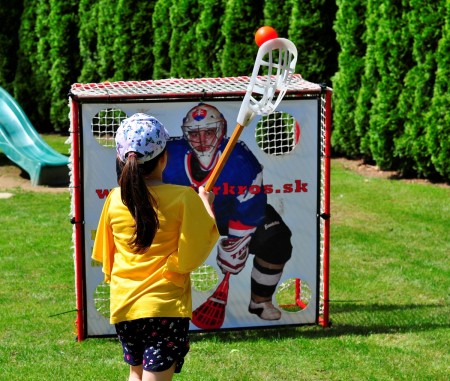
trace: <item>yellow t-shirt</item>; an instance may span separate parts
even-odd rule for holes
[[[92,258],[102,263],[102,269],[105,275],[105,281],[110,283],[110,322],[114,324],[119,322],[147,317],[192,317],[192,304],[190,272],[197,268],[205,261],[218,239],[219,235],[214,219],[208,214],[199,196],[192,188],[168,184],[162,184],[149,188],[158,203],[158,215],[160,227],[150,248],[144,254],[135,254],[127,244],[134,231],[134,220],[128,209],[122,202],[119,188],[114,188],[106,199],[99,222],[94,244]]]

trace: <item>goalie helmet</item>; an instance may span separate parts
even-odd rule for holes
[[[183,120],[182,129],[184,137],[188,142],[190,147],[204,169],[209,170],[212,163],[213,159],[226,132],[226,128],[227,124],[225,119],[215,106],[201,103],[189,110],[186,116]]]

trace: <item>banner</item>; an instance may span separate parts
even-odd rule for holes
[[[233,153],[215,187],[217,220],[220,221],[223,250],[239,255],[240,248],[232,245],[236,238],[249,236],[249,241],[241,240],[250,250],[240,273],[229,275],[229,290],[225,301],[208,301],[225,277],[217,263],[218,244],[212,251],[205,264],[191,276],[193,295],[193,309],[202,314],[200,319],[208,324],[214,320],[214,311],[205,307],[214,303],[225,310],[224,321],[213,329],[250,328],[276,326],[311,324],[317,323],[319,313],[320,281],[320,201],[321,97],[284,99],[271,120],[257,116],[244,130]],[[84,221],[84,281],[87,336],[115,335],[114,327],[109,324],[109,290],[103,279],[100,264],[91,260],[92,249],[99,217],[108,192],[117,185],[115,158],[114,132],[121,120],[137,112],[153,115],[164,125],[174,139],[169,145],[169,161],[164,180],[180,182],[190,181],[194,187],[202,183],[195,178],[199,176],[191,162],[195,161],[196,151],[183,133],[183,119],[193,118],[201,123],[210,110],[205,106],[194,109],[200,103],[192,101],[163,101],[159,102],[82,103],[80,110],[80,137],[81,179]],[[234,131],[241,100],[215,100],[204,102],[218,111],[226,122],[227,137]],[[204,326],[191,323],[191,330],[205,330]],[[263,304],[269,299],[273,306]],[[253,295],[254,303],[250,304]]]

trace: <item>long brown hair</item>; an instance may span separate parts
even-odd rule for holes
[[[118,182],[121,189],[121,197],[122,201],[128,208],[135,222],[135,231],[129,242],[130,246],[136,254],[145,252],[151,245],[159,226],[159,222],[157,212],[158,205],[155,199],[151,194],[146,184],[145,176],[151,173],[155,169],[158,162],[167,150],[165,148],[158,156],[142,164],[138,164],[138,157],[136,153],[129,154],[125,163],[116,158],[116,168],[118,176]]]

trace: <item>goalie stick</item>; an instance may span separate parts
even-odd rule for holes
[[[205,186],[206,191],[211,191],[227,161],[243,130],[253,119],[257,115],[266,116],[273,113],[285,95],[293,75],[297,59],[297,49],[291,41],[283,38],[276,38],[263,43],[259,48],[248,87],[239,111],[236,127]],[[192,323],[199,328],[204,329],[218,329],[223,325],[228,297],[230,272],[226,272],[223,279],[215,291],[206,301],[193,311]]]

